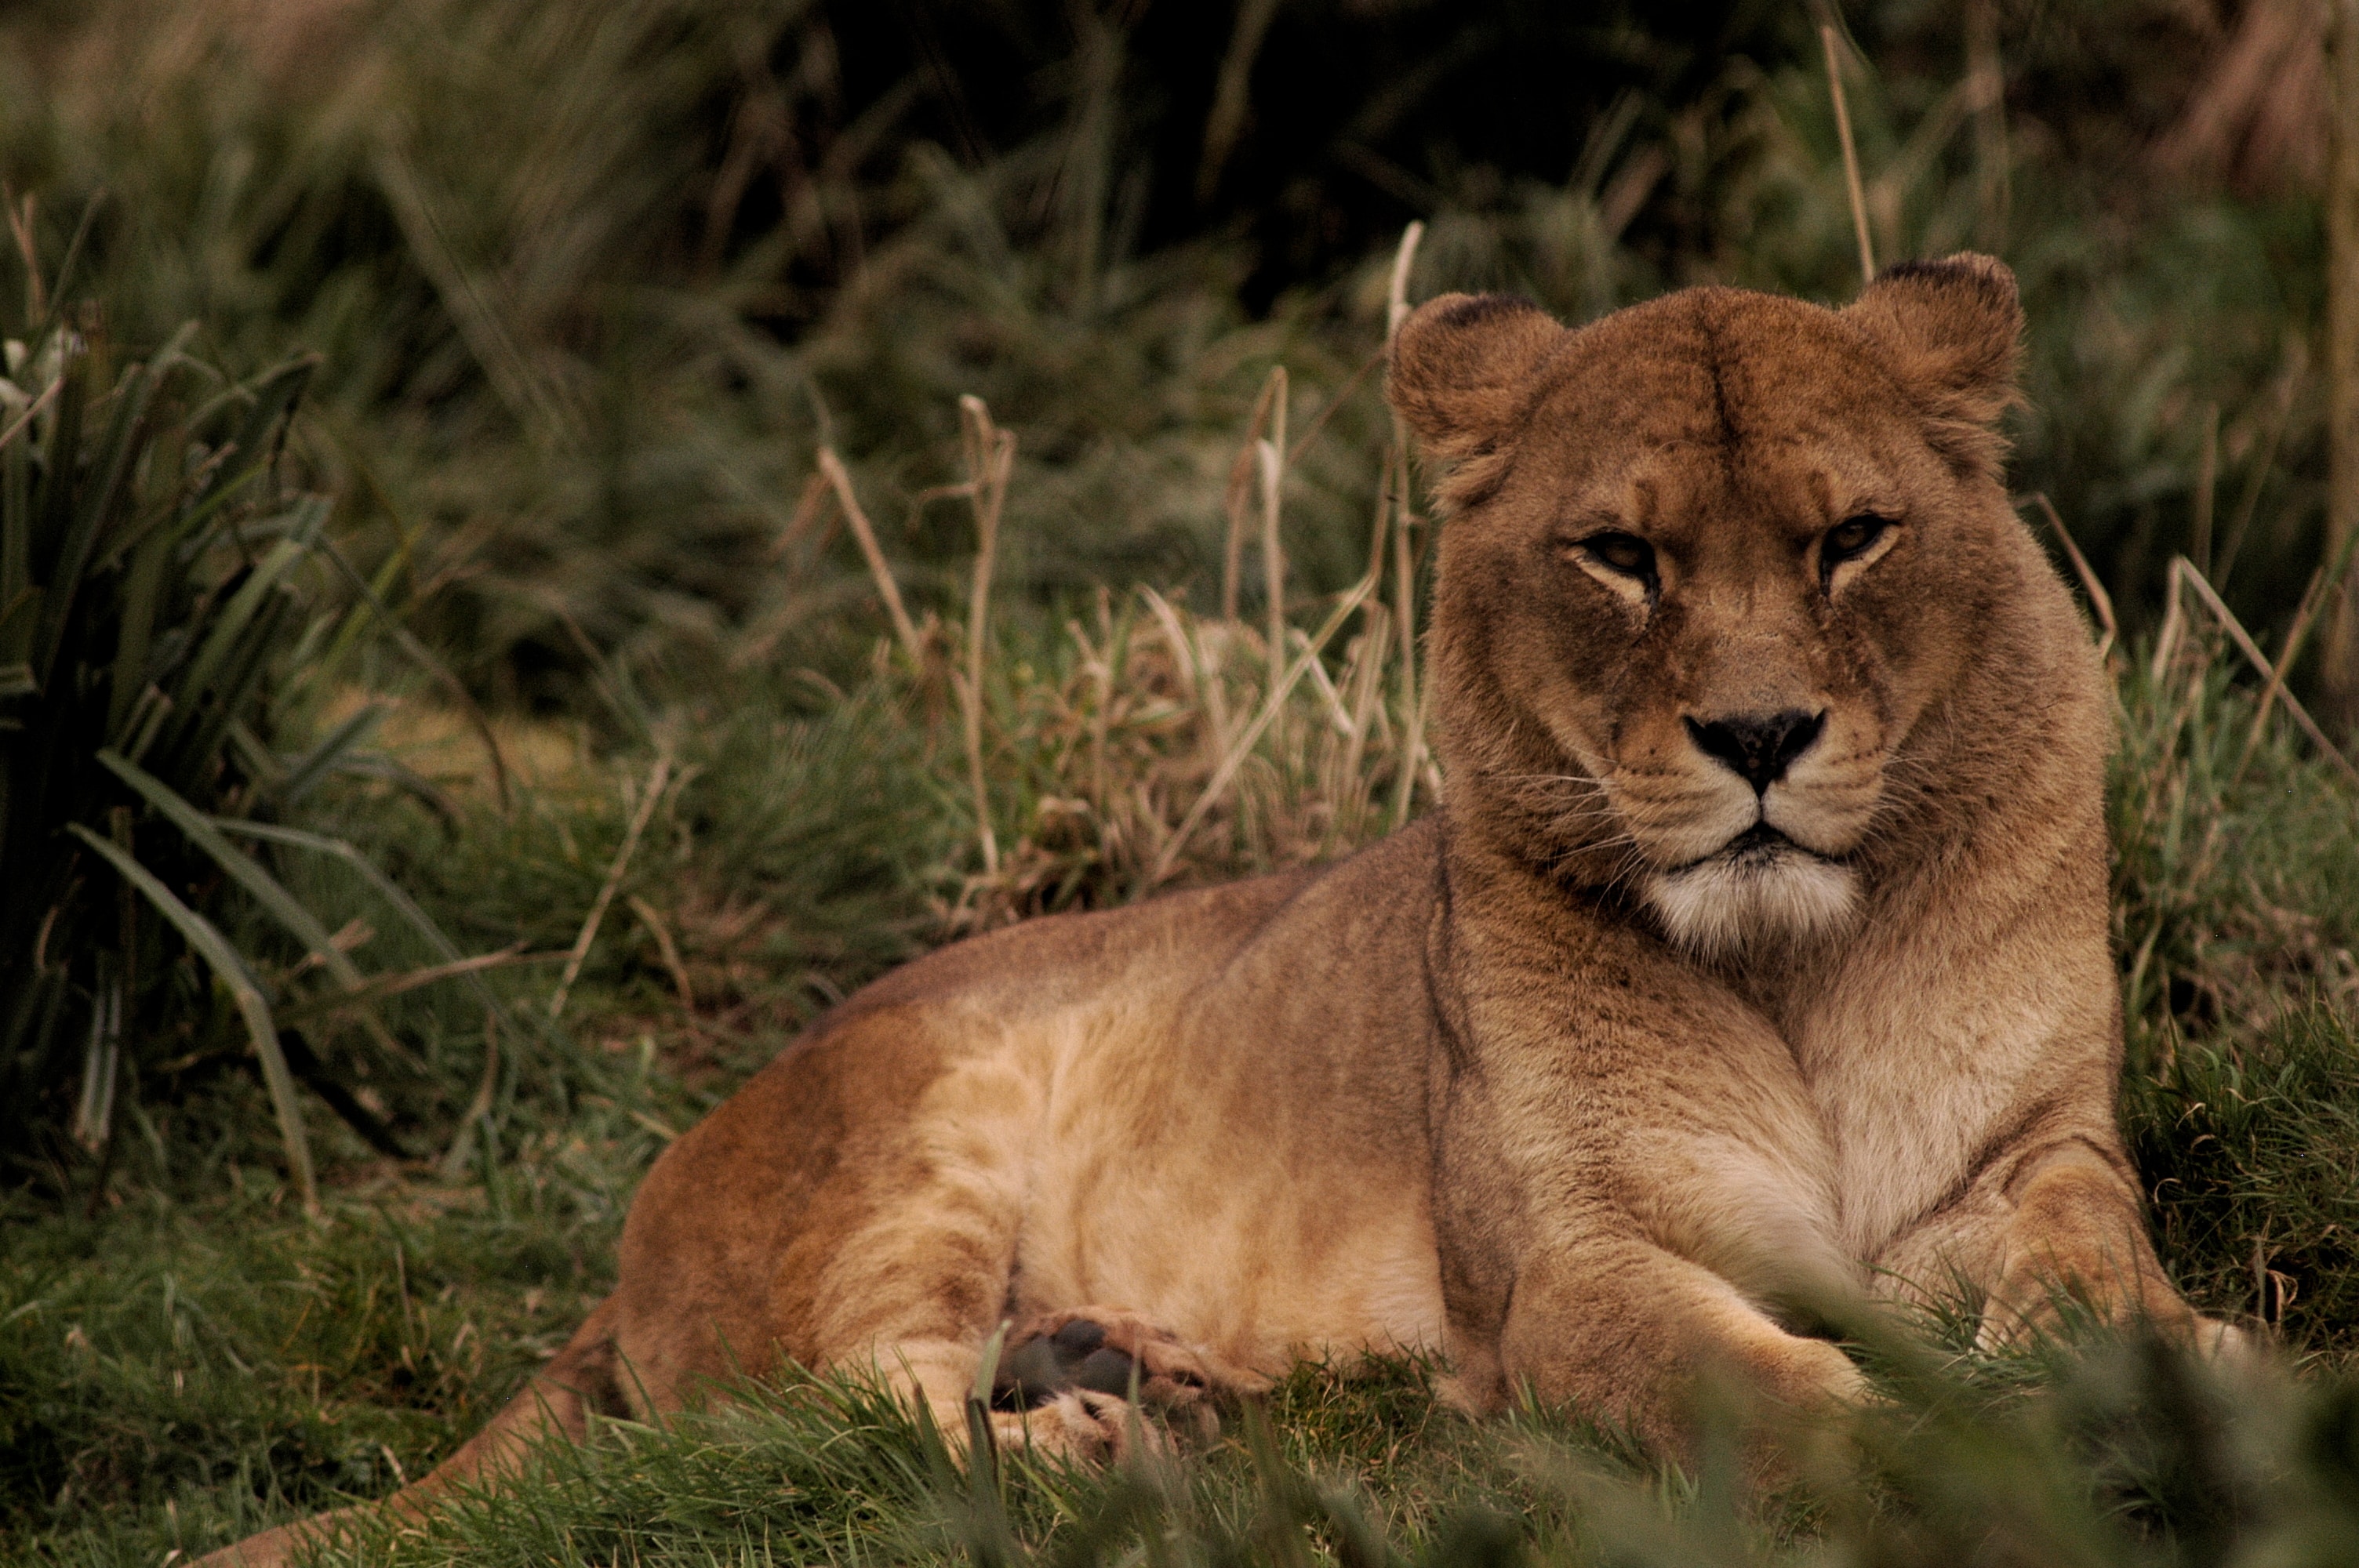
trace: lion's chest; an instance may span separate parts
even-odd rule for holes
[[[1839,1232],[1852,1256],[1871,1260],[1942,1204],[1959,1195],[1994,1138],[2017,1117],[2038,1076],[2041,1044],[2053,1023],[2018,995],[1974,995],[1969,988],[1930,980],[1917,986],[1896,984],[1854,992],[1804,1021],[1793,1034],[1796,1055],[1832,1147]]]

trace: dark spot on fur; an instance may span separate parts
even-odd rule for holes
[[[1103,1343],[1106,1332],[1103,1325],[1088,1319],[1076,1319],[1061,1326],[1051,1337],[1059,1351],[1069,1356],[1081,1357],[1097,1349]]]
[[[1132,1357],[1105,1344],[1106,1331],[1103,1325],[1085,1319],[1075,1319],[1050,1335],[1028,1340],[1005,1353],[994,1381],[992,1405],[1004,1411],[1034,1409],[1073,1389],[1126,1398],[1135,1378],[1144,1377]]]

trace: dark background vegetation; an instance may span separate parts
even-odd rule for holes
[[[1313,5],[1197,6],[625,1],[584,8],[260,0],[166,9],[19,3],[5,16],[9,179],[41,197],[51,249],[101,189],[86,279],[134,341],[202,319],[232,368],[260,369],[293,346],[322,351],[321,461],[350,524],[415,557],[420,616],[478,687],[505,700],[568,706],[582,655],[560,611],[600,646],[692,661],[764,610],[762,554],[824,435],[905,503],[936,479],[960,392],[984,395],[1043,481],[1019,488],[1011,570],[1039,590],[1106,579],[1203,583],[1225,461],[1201,437],[1241,420],[1262,368],[1283,354],[1300,391],[1332,391],[1366,352],[1383,257],[1408,219],[1432,225],[1414,289],[1518,287],[1575,319],[1678,284],[1716,279],[1844,298],[1857,272],[1813,22],[1807,7]],[[2319,554],[2321,81],[2315,6],[1975,2],[1846,13],[1859,135],[1883,259],[1982,244],[2017,266],[2034,322],[2017,481],[2062,507],[2136,625],[2152,615],[2169,554],[2193,544],[2205,432],[2215,428],[2213,565],[2247,620],[2282,627]],[[936,508],[905,524],[914,567],[951,553]],[[1320,588],[1348,580],[1349,557],[1302,551]],[[1974,83],[1975,37],[1987,37],[2000,97]],[[1353,489],[1349,457],[1329,455],[1323,491]],[[1311,494],[1305,533],[1339,531]]]
[[[1406,224],[1425,225],[1407,292],[1511,288],[1576,321],[1683,284],[1720,281],[1844,301],[1861,276],[1818,27],[1835,23],[1877,259],[1982,248],[2015,267],[2031,321],[2013,480],[2046,538],[2044,495],[2109,592],[2125,743],[2114,787],[2130,1131],[2167,1258],[2197,1298],[2281,1346],[2281,1372],[2223,1381],[2158,1346],[1976,1350],[1971,1305],[1863,1350],[1895,1397],[1854,1434],[1866,1470],[1748,1513],[1720,1455],[1693,1476],[1658,1472],[1557,1411],[1479,1428],[1434,1413],[1424,1368],[1304,1372],[1234,1442],[1169,1475],[950,1475],[903,1418],[855,1391],[765,1393],[734,1426],[614,1435],[399,1553],[413,1562],[1055,1556],[1375,1561],[2308,1561],[2346,1537],[2359,1487],[2351,1172],[2359,1162],[2359,843],[2349,766],[2300,732],[2191,594],[2167,618],[2169,560],[2185,555],[2306,695],[2325,539],[2324,6],[2293,0],[1896,0],[1851,7],[1163,0],[20,0],[0,5],[0,164],[16,239],[0,263],[3,431],[64,363],[77,378],[0,448],[0,1551],[41,1562],[145,1563],[416,1475],[484,1419],[604,1289],[622,1207],[654,1153],[825,1006],[887,965],[983,925],[1343,852],[1430,802],[1408,618],[1432,523],[1378,500],[1398,458],[1378,388],[1389,267]],[[1015,443],[989,594],[972,597],[977,539],[970,394]],[[1287,432],[1275,607],[1249,462],[1281,366]],[[821,453],[837,454],[910,614],[894,623]],[[1293,650],[1328,633],[1287,687],[1266,643],[1273,607]]]

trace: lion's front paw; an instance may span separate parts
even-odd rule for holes
[[[2267,1341],[2244,1327],[2198,1313],[2166,1284],[2151,1285],[2140,1295],[2126,1295],[2126,1299],[2092,1302],[2083,1291],[2068,1292],[2050,1286],[1995,1294],[1986,1304],[1974,1346],[1983,1354],[2020,1347],[2065,1330],[2077,1315],[2130,1332],[2151,1334],[2222,1367],[2253,1367],[2267,1360]]]
[[[2232,1368],[2257,1368],[2268,1360],[2268,1342],[2264,1336],[2234,1324],[2201,1314],[2191,1314],[2184,1332],[2188,1344],[2197,1354],[2220,1366]]]
[[[994,1404],[1004,1411],[1038,1409],[1069,1394],[1127,1406],[1131,1399],[1207,1435],[1217,1429],[1216,1399],[1262,1393],[1268,1383],[1256,1373],[1228,1364],[1136,1314],[1118,1309],[1092,1307],[1047,1314],[1026,1325],[1004,1357],[995,1381]]]

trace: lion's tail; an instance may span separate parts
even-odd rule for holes
[[[494,1487],[515,1473],[536,1444],[558,1432],[577,1442],[586,1435],[590,1414],[629,1414],[621,1357],[614,1342],[615,1299],[611,1296],[592,1314],[561,1351],[478,1432],[426,1476],[380,1501],[338,1509],[263,1531],[201,1559],[190,1568],[281,1568],[299,1547],[340,1534],[342,1526],[388,1509],[414,1516],[423,1513],[437,1494],[458,1483]]]

